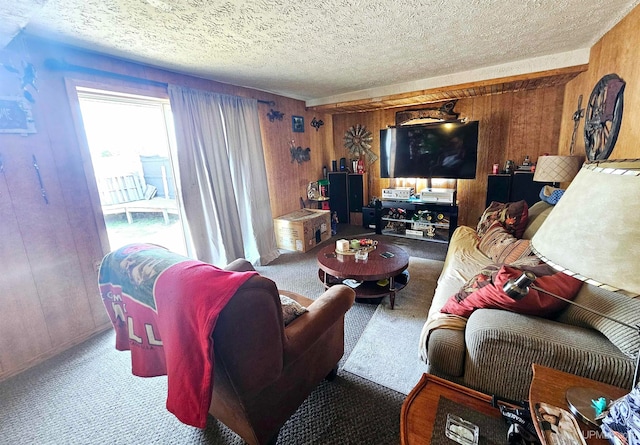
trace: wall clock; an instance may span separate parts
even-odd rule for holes
[[[588,101],[585,116],[584,133],[586,157],[590,161],[607,159],[611,153],[616,143],[622,118],[623,106],[623,94],[626,82],[615,74],[608,74],[601,78],[595,86]]]

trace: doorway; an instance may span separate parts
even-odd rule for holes
[[[161,245],[176,253],[187,255],[183,223],[178,197],[178,184],[172,160],[175,156],[175,135],[170,107],[167,99],[118,93],[82,87],[76,87],[83,122],[108,237],[110,249],[114,250],[126,244],[143,242]]]

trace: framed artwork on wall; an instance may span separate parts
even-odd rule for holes
[[[292,116],[292,128],[293,132],[304,132],[304,117],[302,116]]]
[[[25,98],[18,96],[0,96],[0,133],[11,133],[28,134],[36,132],[34,121],[32,116],[30,104]]]

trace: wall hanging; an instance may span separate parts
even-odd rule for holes
[[[292,128],[293,132],[304,132],[304,117],[300,116],[292,116]]]
[[[31,103],[21,96],[7,97],[0,97],[0,133],[12,133],[27,134],[36,133],[35,125],[31,111]]]
[[[574,126],[570,146],[570,155],[573,155],[576,139],[577,130],[578,128],[580,119],[584,116],[585,109],[581,108],[583,97],[583,95],[579,95],[577,108],[572,117],[573,122],[574,120]]]
[[[41,196],[42,196],[45,203],[45,204],[49,204],[49,202],[46,191],[44,187],[43,181],[41,176],[40,169],[38,165],[37,160],[35,155],[32,155],[32,163],[35,170],[38,181],[40,188]]]
[[[623,95],[626,82],[615,74],[608,74],[601,78],[595,86],[590,96],[586,109],[584,129],[585,148],[587,159],[591,161],[608,159],[616,143],[621,124],[623,108]]]
[[[0,63],[5,70],[17,77],[20,83],[20,88],[22,91],[22,96],[31,103],[35,103],[35,99],[31,91],[38,91],[36,84],[37,76],[36,70],[33,64],[23,60],[21,64],[23,68],[19,69],[12,64],[4,62]]]
[[[282,113],[272,108],[267,114],[267,116],[270,122],[274,122],[276,120],[282,121],[283,119],[284,113]]]
[[[413,120],[430,119],[441,121],[450,121],[457,120],[459,116],[459,113],[453,111],[453,110],[458,100],[454,100],[443,103],[439,106],[428,108],[424,108],[416,110],[412,110],[400,111],[396,113],[396,126],[406,124]]]
[[[321,126],[324,125],[324,124],[323,120],[316,120],[316,119],[314,116],[310,124],[313,127],[318,131]]]
[[[308,146],[305,150],[300,146],[295,146],[295,142],[290,140],[290,144],[291,164],[296,160],[298,164],[302,164],[303,162],[310,161],[310,149]]]
[[[368,164],[375,162],[379,157],[371,151],[371,143],[373,139],[371,132],[367,130],[365,126],[358,124],[357,125],[350,127],[346,132],[343,140],[345,148],[348,150],[352,159],[359,159],[364,156]]]

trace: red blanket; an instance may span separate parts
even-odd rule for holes
[[[133,374],[144,377],[168,375],[167,409],[184,423],[201,428],[205,427],[211,396],[214,362],[212,333],[219,314],[241,284],[258,272],[236,272],[226,271],[209,264],[187,258],[155,245],[145,244],[132,244],[105,255],[101,265],[99,275],[99,285],[104,305],[116,330],[116,350],[131,350]]]

